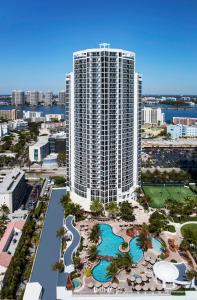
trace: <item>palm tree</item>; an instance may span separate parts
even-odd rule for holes
[[[63,272],[64,268],[64,265],[62,261],[58,261],[52,266],[52,270],[58,272]]]
[[[100,229],[98,224],[95,224],[92,228],[90,233],[89,238],[92,242],[97,242],[99,238],[100,234]]]
[[[118,207],[116,202],[110,202],[110,203],[106,205],[106,209],[112,217],[115,217],[119,212],[119,207]]]
[[[90,206],[90,210],[97,216],[101,215],[103,211],[104,208],[102,202],[98,199],[94,199],[96,200],[93,200]]]
[[[90,260],[90,261],[94,262],[96,259],[99,253],[99,252],[96,245],[94,243],[88,250],[88,256]]]
[[[114,260],[107,268],[107,277],[112,277],[112,281],[114,280],[118,272],[118,267],[116,261]]]
[[[197,269],[192,269],[190,270],[187,272],[186,271],[186,276],[189,282],[190,280],[191,282],[190,288],[193,286],[195,286],[195,280],[197,280]]]
[[[147,249],[147,244],[150,240],[149,232],[148,229],[148,225],[144,223],[143,222],[140,233],[139,234],[137,242],[138,246],[144,250],[145,251],[147,251],[148,247]]]
[[[66,228],[62,227],[60,229],[56,231],[56,237],[61,238],[59,239],[63,238],[66,232],[65,233],[65,229]]]
[[[10,211],[7,205],[6,204],[2,204],[0,208],[0,211],[4,214],[2,215],[7,215],[11,212]]]

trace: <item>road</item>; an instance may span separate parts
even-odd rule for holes
[[[52,300],[56,299],[56,293],[57,273],[52,270],[52,266],[55,262],[59,260],[61,243],[61,240],[56,237],[56,231],[63,225],[63,221],[64,213],[63,208],[60,203],[60,198],[65,194],[66,190],[64,189],[53,189],[52,192],[42,233],[41,238],[31,276],[30,282],[38,282],[43,286],[44,292],[42,300]]]

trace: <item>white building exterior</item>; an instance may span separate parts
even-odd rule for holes
[[[47,114],[45,115],[46,121],[46,122],[50,122],[53,121],[51,122],[58,121],[58,122],[64,120],[64,115],[62,114]]]
[[[84,208],[89,209],[90,204],[93,199],[98,198],[104,203],[112,201],[120,202],[126,200],[130,200],[136,187],[140,184],[139,180],[140,170],[141,137],[140,133],[141,123],[141,77],[135,73],[135,53],[119,49],[112,49],[106,44],[101,44],[100,48],[83,50],[74,53],[73,58],[74,72],[70,74],[70,101],[69,108],[70,122],[69,126],[70,132],[70,178],[71,198],[75,201],[81,204]]]
[[[23,105],[24,105],[25,99],[25,92],[20,90],[15,90],[13,91],[12,92],[12,105],[18,106]]]
[[[0,137],[2,137],[8,134],[9,132],[9,130],[8,123],[0,123]]]
[[[28,127],[28,122],[22,119],[16,119],[18,120],[10,121],[8,122],[9,130],[20,130],[27,129]]]
[[[15,169],[9,170],[1,170],[0,173],[0,206],[4,204],[6,204],[11,212],[13,212],[20,207],[25,195],[26,189],[25,173],[21,170],[16,168]]]
[[[161,108],[144,107],[143,112],[143,118],[144,124],[161,125],[164,123],[165,115],[162,111]]]
[[[43,161],[43,160],[49,153],[49,146],[48,137],[44,136],[43,137],[39,137],[39,141],[34,144],[29,146],[29,158],[31,162],[39,162]]]
[[[177,125],[168,125],[167,128],[167,133],[170,134],[172,139],[176,139],[184,137],[191,137],[189,138],[197,137],[197,126],[191,126],[179,124],[175,124]]]
[[[44,104],[45,106],[49,106],[52,105],[53,97],[53,93],[49,91],[47,92],[45,92],[43,98]]]

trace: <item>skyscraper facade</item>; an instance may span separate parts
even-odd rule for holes
[[[18,106],[20,106],[24,105],[25,98],[25,94],[24,91],[19,90],[15,90],[13,91],[12,92],[12,101],[11,99],[12,105]]]
[[[131,199],[135,188],[139,185],[140,163],[140,152],[141,146],[140,137],[141,115],[141,79],[139,75],[135,73],[135,53],[119,49],[111,49],[108,44],[101,44],[100,48],[78,51],[73,54],[73,94],[71,87],[70,110],[70,161],[71,165],[70,178],[71,195],[73,200],[88,208],[92,200],[99,199],[104,203],[115,201],[119,202]]]
[[[58,104],[61,105],[65,105],[66,97],[66,92],[64,91],[60,91],[58,97]]]

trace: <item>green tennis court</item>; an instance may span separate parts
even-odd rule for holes
[[[172,186],[162,185],[160,186],[143,186],[143,188],[145,195],[150,197],[151,201],[150,206],[154,208],[163,208],[167,199],[174,199],[181,202],[187,197],[194,197],[196,196],[193,191],[189,188],[182,186]]]

